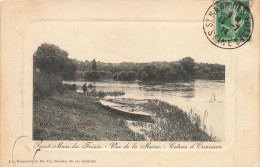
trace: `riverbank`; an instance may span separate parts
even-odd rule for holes
[[[188,113],[183,111],[178,107],[162,101],[156,100],[148,100],[148,102],[146,103],[139,104],[137,107],[142,109],[144,111],[149,111],[152,115],[156,115],[154,118],[154,123],[148,125],[147,127],[142,124],[132,124],[135,128],[138,127],[142,130],[145,137],[147,139],[155,141],[220,141],[214,134],[208,134],[206,125],[203,118],[191,109]],[[146,127],[143,129],[141,128]]]
[[[34,140],[86,140],[129,141],[140,141],[144,140],[161,141],[214,141],[218,140],[201,129],[202,122],[200,118],[192,113],[188,114],[183,111],[176,106],[172,106],[167,103],[156,100],[149,100],[148,103],[140,104],[136,106],[152,113],[156,115],[154,123],[147,123],[136,121],[130,123],[112,112],[108,109],[102,107],[99,102],[98,98],[90,97],[71,91],[67,91],[66,93],[54,95],[46,99],[37,101],[34,102]],[[139,132],[134,130],[139,128]]]
[[[68,91],[63,94],[57,94],[45,99],[34,102],[33,113],[34,111],[33,123],[34,127],[33,128],[34,132],[33,136],[34,140],[84,140],[93,141],[97,140],[106,141],[125,141],[144,140],[143,136],[139,134],[136,134],[132,131],[126,126],[124,121],[120,117],[101,107],[98,103],[98,99],[93,97],[89,97],[72,91]]]

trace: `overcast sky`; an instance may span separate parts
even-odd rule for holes
[[[112,22],[104,21],[87,21],[85,22],[37,22],[30,24],[26,32],[25,41],[26,53],[32,55],[40,44],[45,42],[57,45],[62,49],[68,52],[70,58],[74,58],[82,61],[95,59],[98,61],[115,63],[126,62],[140,62],[163,61],[175,61],[187,56],[194,58],[196,62],[219,63],[224,65],[231,51],[218,48],[211,44],[205,36],[203,30],[201,22],[141,22],[125,21],[127,22],[117,21]]]

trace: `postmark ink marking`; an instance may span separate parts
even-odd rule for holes
[[[220,0],[210,6],[205,14],[203,21],[203,29],[206,36],[209,41],[214,45],[220,48],[225,49],[234,49],[242,46],[249,41],[252,35],[253,31],[254,24],[253,17],[250,11],[249,6],[249,0]]]

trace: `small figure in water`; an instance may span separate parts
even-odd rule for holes
[[[87,89],[86,83],[85,82],[83,86],[82,86],[84,94],[86,93]]]

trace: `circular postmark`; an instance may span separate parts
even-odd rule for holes
[[[203,21],[203,29],[206,36],[211,43],[216,46],[220,48],[227,49],[234,49],[240,47],[250,40],[251,36],[252,36],[254,23],[252,15],[249,8],[249,0],[219,0],[210,6],[205,14]]]

